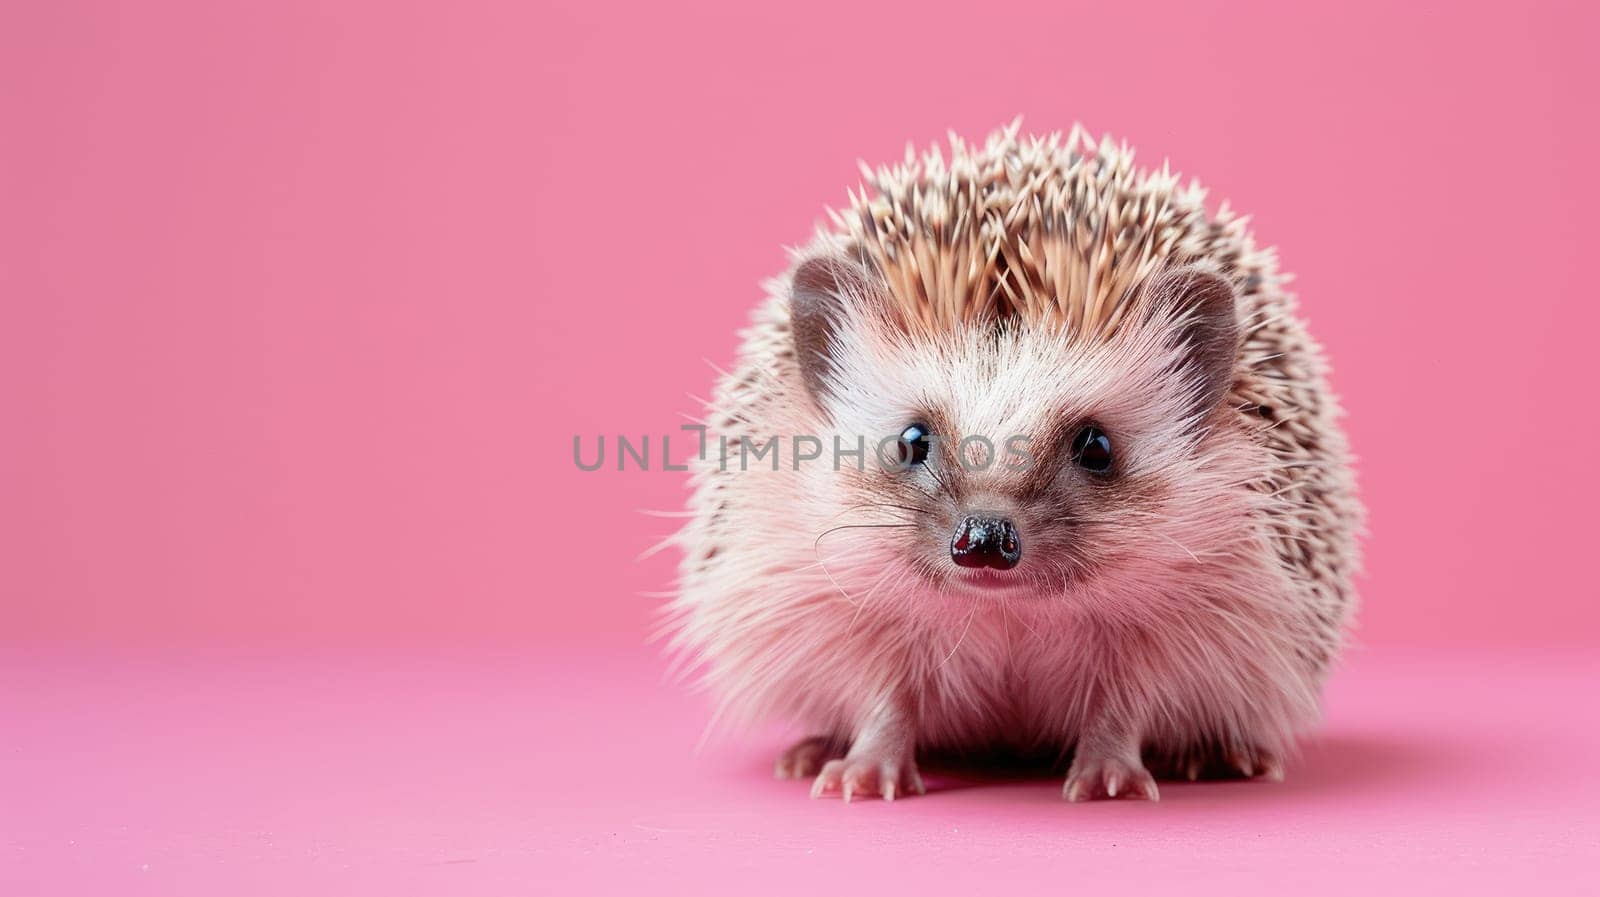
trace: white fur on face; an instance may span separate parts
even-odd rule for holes
[[[1239,484],[1266,461],[1242,433],[1210,430],[1192,416],[1190,384],[1171,372],[1180,368],[1180,352],[1160,322],[1120,332],[1114,341],[1079,342],[1054,329],[966,327],[932,339],[905,336],[882,326],[851,327],[841,338],[833,385],[815,422],[828,441],[877,443],[913,424],[939,420],[949,432],[937,433],[945,448],[934,469],[876,470],[844,477],[820,468],[808,478],[807,493],[818,497],[818,513],[845,508],[881,509],[892,504],[898,515],[858,515],[864,520],[917,518],[922,528],[866,530],[851,537],[866,546],[859,566],[877,572],[896,560],[934,574],[949,564],[944,541],[922,538],[921,529],[947,535],[960,517],[979,511],[997,511],[1018,519],[1025,542],[1048,550],[1031,552],[1021,571],[1043,590],[1064,591],[1067,584],[1085,587],[1081,569],[1137,564],[1192,563],[1199,554],[1225,551],[1241,537],[1237,518],[1248,513]],[[1113,478],[1100,478],[1077,469],[1070,455],[1070,436],[1089,422],[1111,434],[1118,464]],[[986,467],[954,455],[955,446],[968,437],[983,437],[995,451]],[[1015,470],[1007,446],[1025,446],[1036,471]],[[1050,557],[1050,545],[1059,545],[1061,557]],[[1081,570],[1069,576],[1068,562]]]
[[[1294,626],[1282,626],[1274,607],[1290,588],[1273,565],[1253,523],[1265,499],[1246,485],[1265,462],[1261,448],[1237,429],[1192,419],[1190,385],[1172,375],[1180,350],[1159,325],[1123,330],[1114,342],[1080,343],[1049,330],[969,328],[918,340],[871,323],[841,333],[832,389],[820,405],[800,393],[770,404],[783,413],[748,423],[760,435],[806,432],[853,447],[862,436],[869,447],[865,470],[834,470],[831,463],[722,473],[718,496],[738,525],[694,536],[718,543],[718,559],[690,579],[680,600],[680,644],[697,646],[732,718],[794,714],[827,731],[849,731],[853,713],[881,699],[882,689],[914,683],[927,710],[925,738],[944,744],[1020,742],[1035,746],[1066,738],[1087,710],[1072,679],[1092,679],[1111,647],[1084,634],[1136,626],[1171,640],[1145,649],[1147,711],[1213,731],[1263,728],[1278,745],[1315,710],[1314,691],[1293,661]],[[953,426],[956,437],[982,434],[1001,447],[1010,435],[1056,436],[1056,446],[1036,445],[1034,462],[1050,473],[1043,492],[1022,492],[1026,477],[999,464],[985,472],[878,469],[870,448],[932,412]],[[978,594],[950,583],[949,533],[974,502],[1015,515],[1025,548],[1018,572],[1028,587],[1000,595]],[[1075,467],[1059,439],[1090,420],[1112,435],[1119,465],[1113,481],[1101,482]],[[1237,692],[1269,712],[1259,721],[1226,697]],[[995,730],[1019,714],[1037,722],[1021,733]],[[1029,671],[1021,693],[1005,691],[1019,664]],[[803,390],[797,378],[773,389]],[[959,479],[959,500],[943,485]]]

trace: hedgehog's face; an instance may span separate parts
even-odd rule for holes
[[[839,512],[830,526],[848,526],[856,564],[829,564],[858,588],[876,588],[891,580],[985,594],[1065,597],[1097,581],[1137,589],[1239,537],[1239,481],[1248,476],[1252,443],[1214,413],[1231,383],[1237,345],[1233,292],[1222,277],[1189,269],[1168,275],[1142,295],[1137,316],[1103,339],[1076,339],[1059,327],[988,322],[934,334],[912,333],[881,312],[868,275],[837,260],[805,263],[797,274],[793,319],[805,379],[834,436],[853,446],[863,437],[868,448],[865,470],[847,464],[816,474],[814,491]]]

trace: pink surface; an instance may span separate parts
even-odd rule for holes
[[[10,734],[0,781],[6,800],[0,894],[154,895],[667,893],[672,894],[967,893],[1110,888],[1113,893],[1239,894],[1257,889],[1306,895],[1535,892],[1542,895],[1593,894],[1600,837],[1600,788],[1589,769],[1600,748],[1595,661],[1578,655],[1481,654],[1472,658],[1390,652],[1357,656],[1331,690],[1327,729],[1283,783],[1163,784],[1161,803],[1067,804],[1058,778],[931,773],[929,796],[890,803],[807,799],[807,784],[772,779],[770,765],[783,741],[774,734],[690,753],[706,715],[701,703],[660,682],[660,668],[635,657],[341,657],[337,659],[116,662],[58,658],[6,665],[0,724]]]
[[[14,893],[512,893],[538,883],[771,884],[797,892],[895,880],[970,890],[1013,872],[1062,886],[1144,879],[1200,890],[1269,877],[1304,889],[1395,881],[1462,892],[1549,876],[1569,883],[1595,849],[1593,669],[1578,662],[1600,646],[1600,596],[1592,571],[1595,417],[1593,262],[1599,15],[1590,4],[1037,4],[863,7],[853,3],[679,5],[66,2],[0,8],[0,661],[5,664],[0,877]],[[775,740],[723,744],[692,756],[705,710],[679,689],[655,685],[654,650],[640,645],[676,559],[631,560],[670,528],[637,509],[681,507],[679,474],[575,470],[572,437],[671,432],[697,406],[766,278],[856,178],[855,159],[888,160],[953,128],[972,138],[1020,112],[1035,131],[1084,122],[1202,179],[1280,247],[1316,333],[1332,353],[1371,514],[1359,658],[1334,684],[1330,733],[1286,786],[1172,787],[1160,806],[1059,807],[1054,780],[957,789],[891,807],[814,805],[764,776]]]

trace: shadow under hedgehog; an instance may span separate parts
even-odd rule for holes
[[[916,758],[931,752],[1056,758],[1067,768],[1064,796],[1158,798],[1154,777],[1281,776],[1298,734],[1316,720],[1322,682],[1352,616],[1360,509],[1320,350],[1307,335],[1270,250],[1261,250],[1227,207],[1208,217],[1198,185],[1181,188],[1172,172],[1134,169],[1130,150],[1084,136],[1021,138],[1014,123],[972,148],[953,138],[948,163],[938,149],[879,171],[767,290],[734,369],[718,382],[707,418],[712,433],[760,440],[805,433],[833,451],[803,463],[730,464],[711,456],[697,462],[679,594],[669,608],[675,646],[700,662],[724,722],[776,717],[805,724],[813,734],[778,759],[779,777],[815,777],[812,794],[895,796],[923,791]],[[999,445],[1023,450],[999,460]]]

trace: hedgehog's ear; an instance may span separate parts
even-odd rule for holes
[[[805,260],[795,269],[790,299],[791,327],[797,359],[806,387],[820,400],[827,393],[826,378],[834,370],[835,355],[839,348],[838,335],[850,309],[849,303],[867,297],[872,290],[870,277],[862,266],[842,256],[826,255]]]
[[[1194,385],[1194,412],[1200,416],[1222,401],[1232,386],[1240,338],[1235,291],[1230,281],[1220,273],[1197,267],[1181,267],[1159,274],[1148,286],[1149,313],[1174,331],[1175,338],[1184,353],[1177,372]]]

